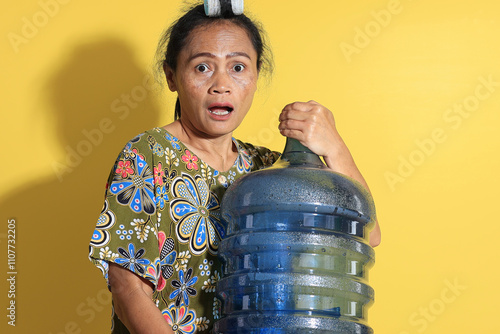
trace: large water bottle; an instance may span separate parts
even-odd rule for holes
[[[227,232],[219,247],[219,255],[224,264],[223,278],[218,282],[217,291],[222,302],[222,318],[214,324],[214,332],[226,334],[240,333],[257,334],[271,333],[290,334],[304,333],[317,334],[368,334],[373,332],[367,323],[367,309],[373,303],[374,295],[373,289],[368,285],[368,269],[374,264],[374,252],[368,242],[369,231],[374,227],[375,211],[372,198],[362,185],[348,177],[328,170],[319,157],[295,140],[288,139],[283,155],[272,167],[246,175],[238,180],[227,190],[221,205],[222,215],[227,224]]]

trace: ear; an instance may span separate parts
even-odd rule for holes
[[[177,91],[177,87],[174,78],[175,78],[175,74],[174,72],[168,65],[164,64],[163,67],[167,83],[170,90],[170,91],[174,92]]]

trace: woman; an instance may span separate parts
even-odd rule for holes
[[[114,311],[113,333],[208,333],[219,316],[219,303],[215,296],[215,284],[220,277],[221,269],[216,256],[218,244],[225,232],[219,218],[219,202],[226,188],[237,178],[253,170],[271,165],[279,154],[232,139],[232,133],[240,124],[251,106],[259,75],[268,61],[260,32],[246,16],[226,14],[222,17],[208,18],[202,5],[193,8],[177,21],[168,32],[163,44],[167,45],[162,65],[169,89],[178,94],[176,109],[176,122],[148,131],[130,141],[118,158],[109,180],[105,203],[91,242],[90,260],[103,271],[112,292]],[[282,135],[297,139],[323,158],[330,169],[354,178],[368,188],[337,131],[332,113],[320,104],[310,101],[293,103],[285,106],[280,116],[279,129]],[[381,241],[378,225],[371,235],[371,243],[374,247]]]

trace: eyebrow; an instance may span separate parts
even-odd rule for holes
[[[213,54],[208,52],[201,52],[193,55],[188,58],[188,62],[191,61],[196,58],[205,57],[212,58],[216,58],[216,55]],[[233,52],[226,55],[226,59],[240,56],[245,57],[251,60],[250,56],[247,53],[243,52]]]

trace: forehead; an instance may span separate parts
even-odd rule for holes
[[[190,55],[202,52],[209,52],[216,55],[234,52],[245,52],[252,56],[256,57],[256,52],[246,30],[243,28],[231,22],[221,22],[195,28],[189,35],[186,45],[181,52]]]

